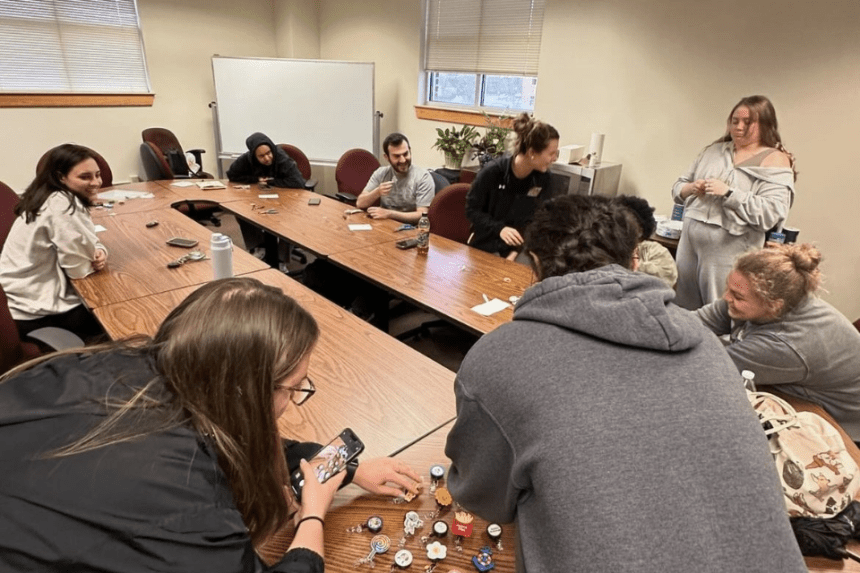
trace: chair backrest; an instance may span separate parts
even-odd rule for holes
[[[7,296],[0,285],[0,374],[4,373],[16,365],[26,360],[39,356],[41,352],[36,344],[22,342],[15,323],[8,308]]]
[[[143,142],[148,144],[155,154],[159,156],[159,160],[166,165],[170,174],[169,180],[175,178],[177,174],[183,176],[187,176],[188,169],[184,151],[175,135],[169,130],[165,128],[155,127],[153,128],[148,128],[142,131],[142,138]],[[184,169],[177,171],[179,165],[184,166]],[[176,164],[171,164],[172,157]]]
[[[109,187],[113,185],[112,170],[104,157],[94,150],[92,150],[101,174],[102,181],[101,188]],[[39,160],[36,167],[36,173],[39,174],[46,163],[51,150],[47,150]]]
[[[446,187],[436,194],[428,209],[428,216],[431,226],[431,232],[466,245],[470,234],[470,224],[465,214],[466,198],[471,185],[467,183],[457,183]]]
[[[286,152],[288,156],[296,162],[298,169],[302,176],[306,180],[311,179],[311,165],[306,155],[298,148],[289,144],[278,144],[279,147]]]
[[[441,190],[450,185],[452,185],[450,181],[442,175],[436,171],[430,170],[429,172],[433,180],[435,188],[434,190],[434,194],[438,194]]]
[[[0,251],[2,251],[3,246],[7,237],[16,218],[14,210],[20,199],[18,195],[9,187],[4,183],[0,181]]]
[[[379,168],[380,164],[377,158],[371,153],[363,149],[355,148],[344,153],[339,160],[336,167],[335,175],[338,193],[346,193],[357,197],[363,190],[375,170]]]
[[[165,155],[161,151],[153,142],[143,142],[140,147],[141,159],[146,181],[159,180],[171,180],[175,178],[172,170]]]

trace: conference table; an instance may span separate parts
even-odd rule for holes
[[[90,309],[192,285],[199,285],[213,279],[211,260],[188,262],[177,268],[168,268],[167,264],[188,253],[191,249],[167,245],[166,240],[176,236],[199,241],[195,248],[208,255],[212,231],[171,208],[157,208],[152,210],[141,210],[97,218],[93,221],[106,229],[97,234],[109,253],[106,268],[81,279],[72,280],[73,286]],[[240,249],[235,249],[233,253],[234,274],[238,275],[270,268],[266,264]],[[147,227],[150,221],[158,221],[157,226]]]
[[[426,544],[437,540],[447,547],[447,556],[438,562],[437,572],[459,571],[463,573],[476,570],[471,560],[483,546],[488,546],[493,550],[494,572],[511,573],[515,570],[516,529],[514,525],[502,525],[501,551],[487,533],[488,522],[474,515],[472,536],[462,538],[460,552],[451,530],[454,513],[463,510],[454,505],[440,510],[435,518],[429,516],[438,509],[434,496],[429,491],[432,482],[429,472],[430,465],[439,464],[445,468],[445,477],[438,482],[438,486],[445,487],[450,461],[444,454],[445,440],[453,421],[394,456],[406,462],[422,476],[425,485],[421,494],[409,503],[396,503],[390,498],[367,494],[352,484],[339,491],[325,519],[325,548],[326,572],[346,573],[369,569],[369,565],[355,566],[355,562],[370,554],[370,542],[374,535],[365,528],[360,533],[348,530],[360,524],[365,524],[370,516],[379,516],[383,519],[382,533],[391,539],[391,549],[373,558],[378,571],[392,571],[395,555],[400,548],[398,543],[404,536],[404,518],[408,511],[416,511],[424,522],[413,535],[405,536],[404,548],[412,553],[413,562],[405,571],[421,572],[432,563],[427,556]],[[269,563],[277,562],[288,548],[293,536],[294,526],[288,525],[261,548],[260,555]],[[432,523],[442,519],[450,528],[446,536],[432,536]]]
[[[96,205],[90,211],[91,216],[98,225],[100,219],[117,215],[170,208],[172,204],[182,201],[182,197],[173,192],[164,182],[150,181],[118,185],[100,190]],[[135,195],[140,193],[149,194],[153,197],[140,197]],[[126,197],[125,191],[133,192]]]

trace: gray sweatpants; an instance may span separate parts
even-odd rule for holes
[[[730,234],[721,227],[685,217],[683,229],[676,256],[678,271],[678,278],[675,303],[684,308],[695,310],[720,298],[725,290],[725,281],[732,269],[736,258],[749,250],[761,248],[764,244],[764,233],[750,229],[744,235],[738,236]]]

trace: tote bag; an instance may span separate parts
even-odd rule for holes
[[[831,424],[816,414],[809,412],[796,412],[794,408],[777,396],[762,392],[748,392],[749,401],[758,414],[765,432],[782,485],[787,510],[790,516],[825,517],[836,515],[857,497],[860,486],[860,469],[847,451],[840,434]]]

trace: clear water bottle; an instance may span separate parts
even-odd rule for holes
[[[418,222],[417,227],[418,230],[417,237],[418,242],[417,247],[418,254],[426,255],[429,251],[430,231],[430,223],[426,212],[424,212]]]
[[[232,242],[229,236],[219,233],[213,233],[211,237],[210,246],[211,256],[213,267],[214,279],[228,278],[233,276],[233,270],[232,253],[233,247]]]

